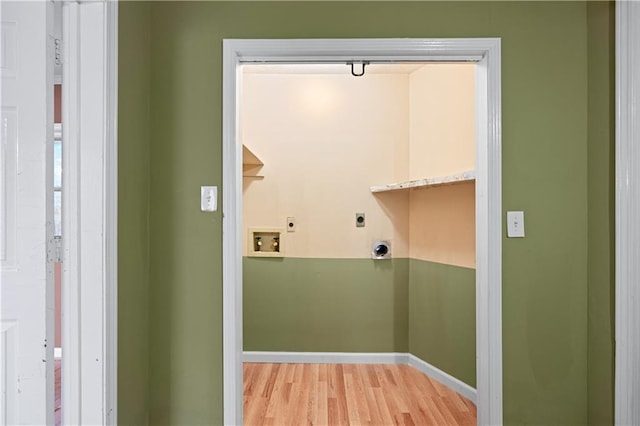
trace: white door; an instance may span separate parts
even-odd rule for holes
[[[52,279],[47,261],[47,241],[51,231],[52,175],[53,111],[52,95],[53,75],[52,41],[49,36],[52,25],[52,5],[51,1],[21,2],[1,1],[0,6],[1,29],[0,58],[1,62],[0,175],[0,288],[1,306],[0,367],[0,425],[13,424],[43,425],[53,423],[53,380],[46,380],[53,377],[53,332],[52,322],[53,308],[50,295]]]

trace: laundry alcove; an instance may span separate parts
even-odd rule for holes
[[[243,177],[243,339],[245,352],[286,352],[409,353],[474,388],[476,379],[475,296],[475,64],[468,63],[369,64],[363,77],[353,77],[347,64],[283,65],[243,65],[239,140],[259,161],[259,178]],[[279,240],[286,249],[281,257],[253,256],[250,249],[250,229],[283,229]],[[371,260],[371,244],[381,240],[391,242],[391,259]],[[354,215],[359,212],[366,213],[365,227],[357,227]],[[296,220],[293,232],[285,231],[288,218]]]

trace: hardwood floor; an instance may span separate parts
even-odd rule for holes
[[[243,391],[244,397],[244,424],[248,426],[269,425],[273,426],[296,425],[368,425],[375,426],[398,425],[476,425],[476,407],[472,402],[410,366],[404,365],[318,364],[270,364],[244,363],[243,369],[244,377]]]

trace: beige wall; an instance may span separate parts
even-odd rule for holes
[[[241,141],[265,163],[258,173],[264,179],[244,179],[244,255],[247,255],[248,236],[247,228],[285,228],[286,217],[296,217],[296,232],[283,234],[283,251],[287,257],[338,258],[369,258],[371,245],[376,239],[391,240],[393,257],[407,257],[467,267],[475,267],[475,185],[471,183],[426,189],[371,194],[370,186],[472,170],[475,166],[475,108],[474,104],[475,64],[430,64],[409,73],[389,74],[368,73],[360,78],[337,74],[311,74],[244,71],[241,97]],[[355,212],[366,213],[366,228],[355,228],[354,221]]]
[[[435,64],[425,66],[410,74],[410,138],[409,161],[409,179],[416,179],[446,175],[475,169],[475,63],[467,64]]]
[[[296,233],[285,233],[282,245],[287,257],[342,258],[369,258],[372,243],[378,239],[391,240],[393,256],[405,258],[408,254],[406,232],[408,213],[407,196],[393,196],[391,205],[384,204],[370,193],[370,185],[393,182],[405,168],[408,140],[408,87],[409,79],[407,74],[369,74],[358,79],[349,75],[278,74],[244,73],[242,90],[241,141],[265,163],[260,172],[264,179],[244,179],[243,216],[245,232],[245,256],[248,237],[245,229],[259,227],[284,227],[288,216],[296,217],[297,227]],[[355,228],[355,215],[358,211],[366,213],[366,227]]]
[[[410,207],[410,257],[415,259],[431,261],[444,264],[466,267],[475,268],[475,182],[457,184],[426,189],[411,190]]]
[[[475,169],[475,64],[437,64],[425,66],[410,74],[410,109],[409,178],[414,179],[446,175]],[[412,190],[410,198],[410,257],[440,263],[475,268],[475,186],[472,182],[433,188]]]

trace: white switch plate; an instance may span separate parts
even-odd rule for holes
[[[201,186],[201,211],[208,212],[215,212],[217,209],[217,186]]]
[[[524,217],[524,211],[507,211],[507,237],[512,238],[525,238]]]

